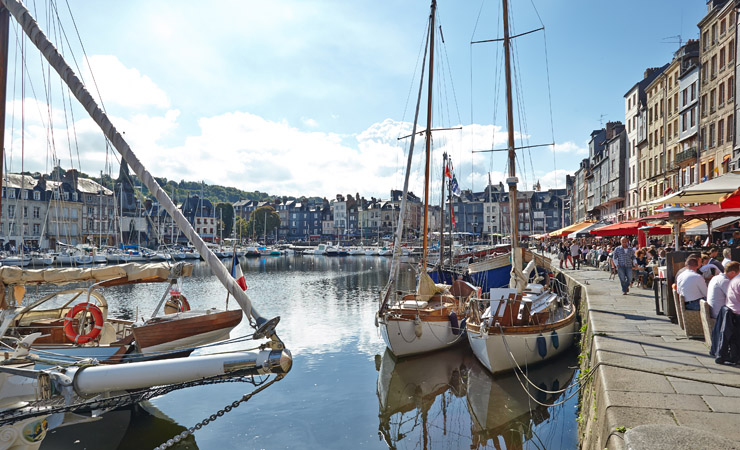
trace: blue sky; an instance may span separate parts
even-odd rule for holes
[[[90,66],[109,114],[153,174],[174,179],[198,180],[275,194],[332,196],[337,193],[387,197],[389,189],[402,187],[405,143],[396,139],[409,132],[418,84],[418,62],[429,10],[429,1],[230,1],[205,3],[192,1],[128,2],[69,0],[89,60],[85,65],[78,45],[72,44],[85,81],[90,81]],[[530,145],[556,142],[556,152],[544,147],[520,154],[520,178],[527,188],[538,178],[545,187],[563,187],[565,174],[574,170],[585,155],[589,133],[608,120],[624,120],[623,96],[648,67],[665,65],[678,47],[676,35],[685,40],[698,37],[697,23],[706,12],[705,2],[681,0],[569,1],[542,0],[533,2],[547,30],[517,40],[517,56],[526,121],[517,120],[516,130]],[[501,77],[496,77],[496,44],[470,45],[471,39],[489,39],[501,34],[499,1],[438,1],[438,15],[446,42],[439,48],[434,127],[463,125],[462,130],[435,134],[434,173],[440,173],[441,150],[451,153],[462,188],[483,189],[490,171],[493,182],[504,179],[504,153],[471,155],[471,149],[500,148],[505,141],[505,119]],[[52,146],[41,126],[41,107],[26,108],[25,170],[48,170],[51,153],[62,159],[62,165],[94,173],[104,170],[105,150],[99,134],[79,110],[74,113],[76,143],[70,146],[65,140],[71,127],[56,97],[54,126],[57,143]],[[541,26],[531,1],[512,0],[515,33]],[[16,120],[11,148],[12,170],[20,170],[20,131]],[[76,41],[65,5],[58,4],[68,41]],[[420,158],[415,158],[412,189],[420,192]],[[548,100],[544,35],[546,40],[553,115]],[[38,103],[43,79],[30,67]],[[8,87],[10,103],[19,98],[17,83]],[[8,108],[19,117],[20,108]]]

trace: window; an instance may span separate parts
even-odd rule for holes
[[[724,70],[725,66],[725,49],[724,47],[720,49],[719,56],[719,67],[720,71]]]
[[[69,193],[70,192],[64,192],[63,195],[63,199],[66,201],[68,201],[70,196]]]
[[[716,77],[717,73],[717,55],[713,55],[711,59],[711,65],[710,63],[711,71],[711,78],[713,79]]]
[[[716,43],[717,39],[717,25],[716,23],[712,25],[711,30],[711,42],[712,44]]]
[[[691,91],[691,99],[692,101],[696,99],[696,87],[697,83],[695,82],[693,82],[690,87]]]
[[[709,125],[709,134],[708,138],[709,142],[709,148],[713,148],[715,145],[716,140],[715,139],[715,124],[713,123]]]
[[[682,92],[682,107],[686,105],[688,102],[688,89],[690,88],[684,88]]]
[[[672,99],[669,98],[668,101],[668,106],[667,108],[669,112],[672,110]]]
[[[8,208],[8,217],[12,219],[13,218],[15,217],[15,205],[9,205]]]
[[[40,191],[34,191],[33,195],[33,199],[39,201],[41,197],[41,195]]]
[[[692,129],[695,125],[695,108],[691,108],[689,111],[690,121],[690,127],[692,127]]]
[[[33,224],[33,234],[36,236],[40,235],[40,224],[36,223],[37,224]]]
[[[728,78],[726,92],[727,90],[727,97],[728,101],[733,99],[734,95],[734,76],[733,78],[732,76]]]
[[[28,195],[28,190],[23,190],[22,193],[22,199],[24,200],[28,200],[29,196]]]
[[[723,82],[722,84],[720,84],[718,89],[719,91],[719,99],[718,103],[720,108],[724,106],[725,92],[725,86]]]
[[[727,58],[729,62],[733,62],[734,60],[735,48],[734,44],[734,40],[731,40],[728,45],[728,58]]]
[[[720,23],[720,36],[723,36],[726,32],[726,21],[724,18]]]
[[[672,124],[669,123],[668,126],[668,136],[671,136],[672,134]]]
[[[28,208],[29,207],[25,206],[23,208],[23,218],[28,218]]]
[[[707,113],[707,96],[705,93],[702,97],[701,102],[701,111],[702,117],[706,117]]]
[[[725,120],[721,119],[718,122],[717,127],[718,141],[718,145],[722,145],[724,142],[724,121]]]
[[[76,192],[72,193],[72,201],[78,201],[78,194],[79,193]]]
[[[726,129],[727,127],[727,136],[726,140],[729,144],[733,141],[734,133],[733,134],[734,126],[734,117],[731,113],[727,118]]]
[[[8,192],[8,198],[13,199],[17,198],[16,197],[16,193],[15,189],[11,188]]]
[[[682,123],[681,132],[685,132],[687,129],[687,119],[688,113],[684,113],[680,116],[682,116]]]
[[[712,89],[710,93],[710,114],[714,112],[716,108],[716,89]]]
[[[33,218],[36,219],[40,218],[40,207],[33,207]]]

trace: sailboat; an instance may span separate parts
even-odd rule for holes
[[[493,373],[508,371],[519,367],[544,361],[561,353],[572,345],[576,328],[576,309],[566,296],[567,289],[552,290],[546,273],[544,283],[529,283],[530,275],[538,263],[549,264],[543,257],[538,258],[518,246],[519,241],[517,207],[517,182],[515,162],[515,146],[512,92],[509,20],[507,0],[503,0],[505,78],[506,82],[509,174],[506,181],[509,187],[511,246],[512,264],[509,287],[492,289],[471,300],[471,312],[466,324],[468,340],[476,356],[487,369]],[[529,259],[526,269],[522,271],[525,259]]]
[[[392,249],[393,257],[391,264],[389,280],[381,295],[381,304],[376,316],[376,323],[387,346],[396,356],[402,356],[427,352],[452,346],[464,340],[463,326],[457,321],[465,317],[469,298],[477,293],[477,288],[461,280],[455,281],[452,286],[435,284],[424,269],[420,272],[419,279],[414,292],[405,292],[398,290],[398,283],[404,224],[404,213],[406,209],[409,179],[417,126],[424,74],[422,69],[421,80],[407,164],[398,224]],[[429,39],[427,49],[429,53],[429,65],[426,142],[425,153],[426,158],[424,191],[422,268],[426,267],[428,244],[429,202],[429,185],[431,153],[432,106],[436,0],[432,0],[429,21]]]
[[[260,390],[285,376],[292,366],[292,355],[275,333],[279,317],[268,320],[256,310],[247,294],[208,247],[150,173],[144,167],[105,113],[97,104],[60,53],[49,40],[26,7],[17,0],[0,0],[0,31],[3,35],[0,47],[0,105],[5,105],[5,78],[7,61],[8,23],[11,15],[57,73],[123,159],[128,164],[205,260],[211,270],[238,304],[254,330],[249,337],[253,340],[267,340],[253,350],[240,351],[120,364],[102,364],[100,360],[88,358],[71,363],[58,359],[54,353],[40,357],[33,344],[44,336],[38,331],[19,336],[15,349],[9,348],[0,369],[0,434],[6,437],[2,444],[11,447],[32,443],[36,447],[49,429],[49,417],[57,412],[86,411],[101,414],[110,409],[134,403],[178,389],[226,378],[273,374],[274,378]],[[103,334],[105,325],[98,323],[99,313],[87,302],[75,304],[72,316],[65,314],[65,328],[85,334],[81,337],[93,339],[92,333]],[[0,335],[15,324],[19,314],[28,312],[22,304],[26,287],[3,278],[13,288],[0,290],[4,307],[0,313]],[[52,272],[16,270],[20,281],[34,273],[42,279]],[[42,371],[33,366],[42,358],[49,367]],[[94,269],[79,269],[84,274],[91,274]],[[63,269],[56,274],[60,277],[67,276]]]

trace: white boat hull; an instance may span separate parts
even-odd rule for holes
[[[379,318],[378,322],[381,334],[387,346],[395,356],[404,356],[428,352],[450,347],[464,339],[464,331],[457,335],[453,334],[451,325],[449,321],[421,321],[422,331],[420,338],[416,336],[414,321],[405,319]]]
[[[482,334],[468,330],[467,334],[470,345],[476,357],[491,373],[505,372],[516,368],[513,360],[521,367],[538,363],[562,353],[572,345],[576,328],[576,320],[572,321],[559,329],[547,331],[543,333],[538,332],[526,334],[510,334],[506,335],[494,334]],[[540,336],[544,338],[545,346],[544,357],[540,353],[539,346],[537,341]],[[553,333],[558,337],[555,339]]]

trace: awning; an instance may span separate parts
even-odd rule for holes
[[[596,223],[592,223],[585,227],[577,231],[572,232],[566,236],[570,239],[572,239],[591,236],[590,231],[609,225],[603,222],[598,222]]]
[[[670,234],[671,232],[669,228],[660,226],[650,227],[643,221],[637,222],[624,222],[605,226],[591,231],[590,234],[597,236],[610,236],[633,235],[637,235],[639,228],[648,227],[647,232],[651,235],[661,235]]]
[[[685,233],[692,236],[699,235],[708,235],[708,229],[706,223],[702,221],[698,221],[692,225],[690,223],[695,221],[691,221],[686,223],[682,229],[685,227],[686,229]],[[712,230],[715,231],[719,228],[740,220],[740,216],[731,216],[722,218],[712,221]]]
[[[647,204],[656,204],[675,203],[679,204],[696,203],[717,203],[723,195],[731,193],[737,190],[740,185],[740,171],[734,171],[699,184],[691,186],[677,193],[663,197],[650,202]]]
[[[549,233],[549,237],[561,237],[566,236],[571,233],[582,229],[594,223],[595,222],[589,221],[583,221],[585,222],[580,222],[560,229]]]
[[[740,207],[740,187],[733,192],[725,195],[721,197],[719,202],[721,209],[736,208]]]

